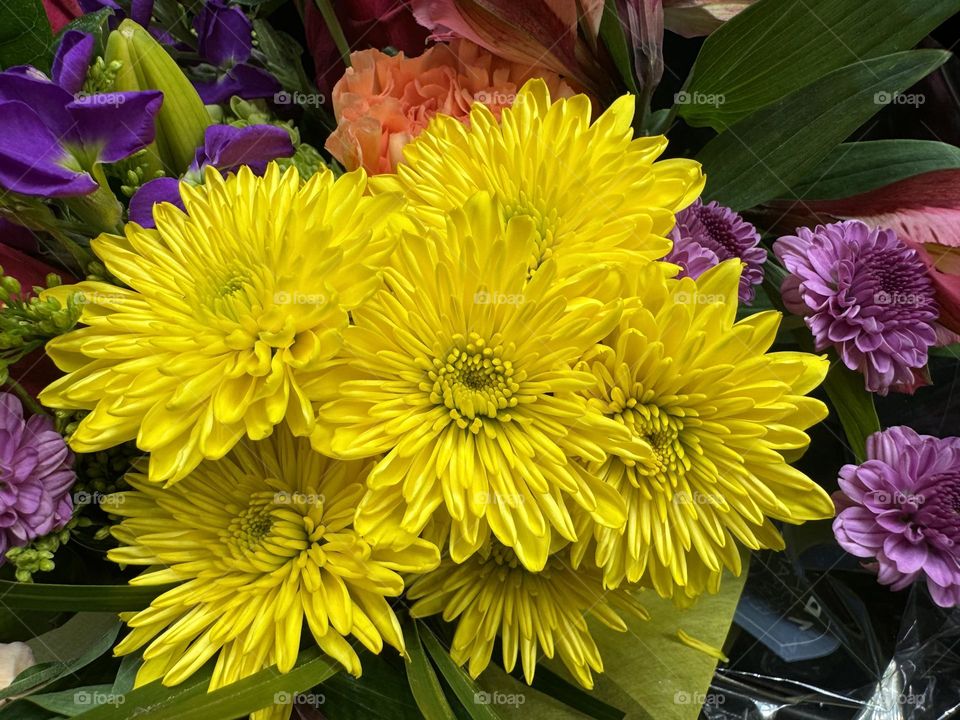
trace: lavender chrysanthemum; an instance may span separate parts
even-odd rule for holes
[[[0,565],[10,547],[24,546],[34,539],[61,528],[72,518],[73,506],[70,490],[76,478],[73,468],[73,455],[60,434],[56,432],[50,417],[35,415],[24,421],[22,404],[17,397],[8,393],[0,393]]]
[[[759,245],[760,237],[753,225],[743,220],[737,213],[715,202],[704,204],[699,199],[676,215],[676,224],[670,236],[674,244],[672,250],[664,259],[682,267],[680,277],[698,278],[703,272],[725,260],[738,257],[746,264],[741,275],[738,295],[741,301],[749,304],[755,297],[754,286],[763,281],[763,266],[767,257],[766,251]]]
[[[774,243],[774,252],[790,273],[781,287],[784,303],[790,311],[803,316],[815,339],[817,351],[834,345],[846,366],[863,373],[867,390],[885,395],[889,389],[910,390],[919,383],[920,371],[927,363],[929,349],[936,341],[934,322],[938,315],[932,285],[919,255],[901,241],[893,230],[870,228],[861,221],[844,221],[811,229],[799,228],[797,236],[785,236]]]
[[[838,514],[832,527],[841,547],[858,557],[875,558],[879,582],[898,590],[923,577],[935,602],[942,607],[960,606],[960,437],[942,439],[917,434],[913,429],[900,426],[873,434],[867,441],[868,460],[860,465],[846,465],[841,470],[839,482],[842,491],[835,494]]]

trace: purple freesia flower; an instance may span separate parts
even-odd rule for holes
[[[269,125],[252,125],[240,128],[227,125],[212,125],[205,130],[204,145],[198,149],[194,160],[184,177],[183,181],[195,184],[202,182],[203,167],[211,166],[224,173],[233,172],[246,165],[252,168],[255,173],[262,174],[268,162],[278,158],[292,156],[295,151],[288,132],[280,127]],[[129,220],[145,227],[154,227],[153,212],[154,205],[161,202],[168,202],[184,209],[179,190],[181,180],[166,177],[152,180],[144,184],[131,199],[129,210]]]
[[[0,565],[10,547],[24,546],[33,540],[63,527],[72,518],[73,508],[70,490],[76,478],[73,468],[73,455],[60,434],[55,431],[52,420],[48,416],[34,415],[25,421],[20,400],[12,394],[0,392]]]
[[[847,221],[818,227],[814,230],[799,228],[797,236],[785,236],[774,243],[774,252],[790,273],[781,287],[784,304],[791,312],[803,316],[815,339],[817,351],[834,345],[846,366],[863,373],[867,390],[885,395],[889,389],[911,391],[921,383],[921,371],[927,365],[929,347],[936,342],[934,323],[938,315],[931,282],[919,255],[903,243],[892,230],[870,228],[861,221]]]
[[[65,197],[89,194],[99,186],[90,173],[96,164],[115,162],[140,150],[154,140],[154,118],[162,103],[162,93],[153,91],[100,94],[82,97],[76,96],[31,67],[15,67],[0,74],[0,187],[26,195],[45,197]],[[61,59],[59,70],[62,81],[74,83],[76,65],[68,50]]]
[[[85,14],[96,12],[107,7],[114,12],[110,19],[110,26],[113,30],[121,20],[127,17],[125,10],[114,0],[79,0],[79,5]],[[130,4],[129,18],[143,27],[147,28],[152,17],[154,0],[131,0]]]
[[[838,513],[832,527],[840,545],[853,555],[877,560],[870,567],[878,571],[878,582],[899,590],[924,577],[933,600],[942,607],[960,606],[960,437],[942,439],[918,434],[910,428],[901,426],[875,433],[867,439],[867,461],[860,465],[846,465],[841,469],[839,482],[841,491],[834,495]]]
[[[94,51],[95,39],[93,35],[75,30],[69,30],[63,35],[52,63],[52,81],[70,93],[76,96],[80,92],[86,79]]]
[[[272,96],[281,89],[278,81],[267,71],[248,62],[253,52],[252,33],[252,23],[241,9],[229,6],[224,0],[209,0],[194,18],[193,25],[199,40],[198,50],[200,57],[215,68],[212,79],[195,80],[194,84],[205,104],[216,104],[227,100],[234,95],[249,99]]]
[[[715,202],[704,204],[698,198],[692,205],[676,214],[676,224],[670,236],[674,244],[671,252],[663,260],[682,266],[680,277],[691,277],[695,279],[708,269],[728,259],[739,258],[744,264],[739,287],[739,300],[749,304],[755,297],[754,286],[762,282],[766,251],[759,245],[760,237],[753,225],[746,222],[734,211]]]

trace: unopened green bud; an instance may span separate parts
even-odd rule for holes
[[[156,151],[167,173],[172,176],[178,176],[186,170],[194,158],[196,148],[202,144],[205,130],[212,122],[202,101],[190,81],[163,47],[141,26],[126,18],[108,38],[105,58],[108,63],[116,61],[122,64],[114,80],[117,90],[127,91],[144,90],[158,90],[163,92],[164,100],[156,119]],[[148,165],[145,169],[148,177],[156,174]]]
[[[5,291],[11,295],[16,295],[20,293],[21,289],[21,285],[17,279],[11,276],[2,276],[0,283]]]

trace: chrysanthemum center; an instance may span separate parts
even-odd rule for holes
[[[496,541],[492,541],[490,550],[489,559],[499,565],[508,567],[512,569],[516,568],[520,566],[520,562],[513,550],[503,545]]]
[[[867,271],[876,282],[879,290],[892,296],[905,295],[916,292],[918,274],[922,273],[922,269],[903,263],[903,250],[899,247],[867,253],[862,262]]]
[[[531,218],[537,231],[536,246],[530,260],[529,265],[531,273],[539,267],[542,263],[553,255],[557,240],[558,211],[554,207],[545,212],[540,207],[526,192],[521,190],[515,201],[506,203],[504,207],[505,216],[508,220],[513,217],[524,216]]]
[[[945,552],[955,555],[960,562],[960,472],[948,472],[927,480],[924,489],[914,492],[901,491],[876,493],[876,497],[884,500],[885,510],[897,513],[900,521],[906,525],[905,535],[912,543],[929,543]]]
[[[249,505],[234,518],[228,529],[228,542],[239,549],[247,551],[255,551],[266,537],[268,537],[273,527],[274,519],[271,513],[272,509],[272,504],[269,494],[262,497],[252,497]]]
[[[250,569],[250,565],[261,571],[268,567],[278,567],[307,552],[316,564],[322,566],[324,562],[323,546],[327,529],[323,521],[323,496],[311,490],[293,492],[258,492],[251,495],[246,507],[227,506],[234,516],[229,526],[220,534],[228,555],[243,568]]]
[[[621,403],[612,403],[614,410],[613,417],[627,426],[634,435],[643,438],[652,448],[654,455],[653,464],[645,468],[638,467],[637,472],[641,475],[660,484],[676,487],[680,477],[690,466],[681,441],[683,426],[681,419],[663,410],[658,405],[638,403],[633,397]]]
[[[490,343],[472,332],[468,338],[456,338],[452,347],[443,358],[435,358],[429,377],[432,382],[431,401],[449,408],[451,417],[463,428],[469,427],[475,432],[479,432],[481,417],[507,419],[502,411],[515,406],[517,402],[515,395],[519,388],[511,361],[503,357],[505,347],[500,343]]]
[[[729,221],[721,212],[714,212],[711,208],[700,207],[697,217],[706,231],[714,247],[709,248],[715,251],[721,259],[727,259],[739,256],[741,249],[738,245],[737,237],[732,231]]]

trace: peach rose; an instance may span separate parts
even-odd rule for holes
[[[526,80],[542,76],[554,97],[569,97],[575,93],[556,73],[499,58],[469,41],[456,40],[448,45],[439,43],[417,57],[405,57],[403,53],[391,56],[376,50],[355,51],[351,56],[351,66],[334,87],[332,97],[338,126],[326,142],[325,148],[350,171],[362,166],[370,174],[393,172],[402,158],[403,147],[424,129],[435,114],[444,113],[466,122],[473,102],[484,102],[498,118],[502,108],[511,105],[516,93]]]

